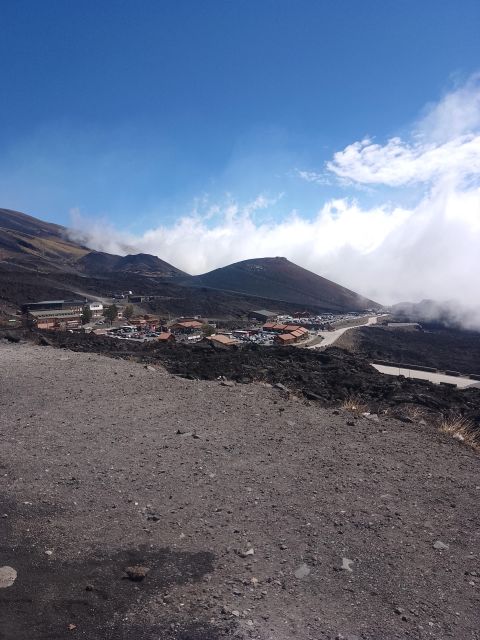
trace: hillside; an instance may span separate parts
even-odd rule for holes
[[[93,251],[70,239],[68,229],[62,226],[45,222],[25,214],[0,208],[0,312],[3,305],[15,305],[41,298],[58,298],[80,294],[106,296],[108,292],[127,289],[157,297],[151,308],[157,312],[178,314],[197,313],[215,317],[239,317],[256,308],[266,308],[287,312],[310,310],[341,312],[376,307],[376,303],[290,262],[284,258],[264,258],[236,263],[199,276],[191,276],[156,256],[141,253],[122,256],[99,251]]]
[[[59,225],[45,222],[26,214],[5,209],[0,209],[0,261],[6,261],[19,264],[36,270],[39,268],[53,270],[71,269],[74,264],[87,253],[89,253],[89,249],[69,240],[67,236],[67,229]]]
[[[124,273],[160,277],[187,276],[185,273],[155,256],[141,253],[133,255],[121,256],[91,250],[69,238],[68,229],[62,226],[46,222],[22,213],[0,208],[0,260],[41,271],[73,271],[99,277],[114,273]]]
[[[92,251],[80,259],[77,264],[79,268],[92,275],[97,275],[109,273],[124,273],[141,274],[147,276],[155,276],[163,278],[169,278],[177,276],[187,276],[187,274],[168,263],[155,256],[142,253],[124,256],[123,257],[102,252],[94,252]]]
[[[277,301],[283,301],[331,311],[360,310],[379,306],[377,303],[301,267],[282,257],[274,257],[246,260],[230,265],[193,278],[195,284],[208,287],[258,296]]]

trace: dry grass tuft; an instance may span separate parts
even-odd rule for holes
[[[480,452],[480,431],[475,428],[474,424],[466,418],[458,414],[451,414],[449,415],[445,415],[440,422],[439,427],[440,431],[448,435],[470,447]]]
[[[353,414],[358,415],[369,412],[369,408],[359,397],[351,395],[347,397],[343,403],[342,402],[341,408]]]
[[[428,415],[423,408],[417,406],[411,405],[407,405],[409,406],[404,406],[402,410],[402,414],[412,420],[412,421],[417,423],[423,420],[423,421],[427,422]]]

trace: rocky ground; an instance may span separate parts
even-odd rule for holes
[[[318,402],[268,384],[179,378],[161,366],[30,344],[0,342],[0,496],[0,638],[4,640],[81,638],[91,640],[217,640],[224,637],[265,640],[389,639],[418,638],[476,640],[480,639],[480,459],[475,452],[424,423],[398,421],[388,416],[356,417],[344,410],[320,407]]]
[[[334,347],[319,351],[290,347],[273,347],[246,346],[230,349],[216,349],[208,341],[192,345],[181,344],[163,345],[155,342],[145,343],[118,340],[91,334],[49,333],[37,334],[19,331],[14,335],[4,332],[12,339],[24,338],[39,343],[45,343],[75,351],[105,354],[115,358],[123,358],[166,367],[169,372],[190,379],[215,380],[222,376],[239,383],[263,382],[282,384],[307,399],[328,407],[335,407],[352,399],[367,405],[373,411],[379,413],[387,412],[403,419],[414,413],[421,413],[432,424],[451,414],[466,416],[475,431],[480,432],[480,389],[470,389],[462,391],[424,381],[386,376],[376,371],[362,355]],[[347,333],[355,333],[362,328]]]

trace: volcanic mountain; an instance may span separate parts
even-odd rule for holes
[[[188,275],[182,271],[153,255],[139,254],[120,256],[92,250],[70,239],[68,229],[60,225],[45,222],[26,214],[5,209],[0,209],[0,260],[44,271],[73,271],[96,276],[104,276],[111,273],[129,273],[147,276],[167,277]]]
[[[191,276],[155,256],[141,253],[122,256],[92,250],[72,239],[72,233],[66,227],[42,221],[26,214],[0,208],[0,300],[16,306],[33,300],[81,295],[108,297],[108,291],[133,290],[137,293],[146,294],[156,300],[150,304],[153,310],[163,313],[206,315],[210,317],[240,317],[252,309],[270,308],[274,311],[348,311],[376,307],[376,303],[290,262],[285,258],[262,258],[240,262],[197,276]]]
[[[299,266],[282,257],[271,257],[243,261],[191,278],[196,285],[265,298],[278,302],[285,301],[311,308],[319,308],[333,311],[356,310],[378,307],[378,303],[363,297],[356,293]]]

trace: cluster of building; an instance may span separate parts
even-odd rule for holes
[[[42,330],[53,330],[64,331],[81,329],[84,310],[87,306],[91,312],[92,322],[83,329],[100,334],[107,334],[120,339],[155,340],[162,342],[173,342],[177,341],[192,343],[202,340],[207,340],[218,347],[230,347],[234,345],[245,343],[289,345],[300,343],[308,338],[311,331],[330,329],[334,316],[330,314],[311,316],[307,312],[291,315],[278,315],[274,312],[264,309],[253,311],[248,315],[253,324],[247,328],[227,330],[219,330],[214,323],[196,316],[192,317],[182,317],[170,322],[149,314],[138,315],[125,322],[122,317],[122,306],[118,306],[118,315],[114,326],[106,327],[103,322],[104,306],[101,302],[90,302],[86,299],[79,298],[68,300],[52,300],[25,304],[22,308],[22,317],[24,325]],[[133,302],[131,292],[127,292],[126,296]]]
[[[287,345],[296,343],[307,338],[310,332],[303,326],[296,324],[291,324],[287,325],[273,322],[268,322],[263,327],[263,332],[275,333],[274,342],[280,344]]]

